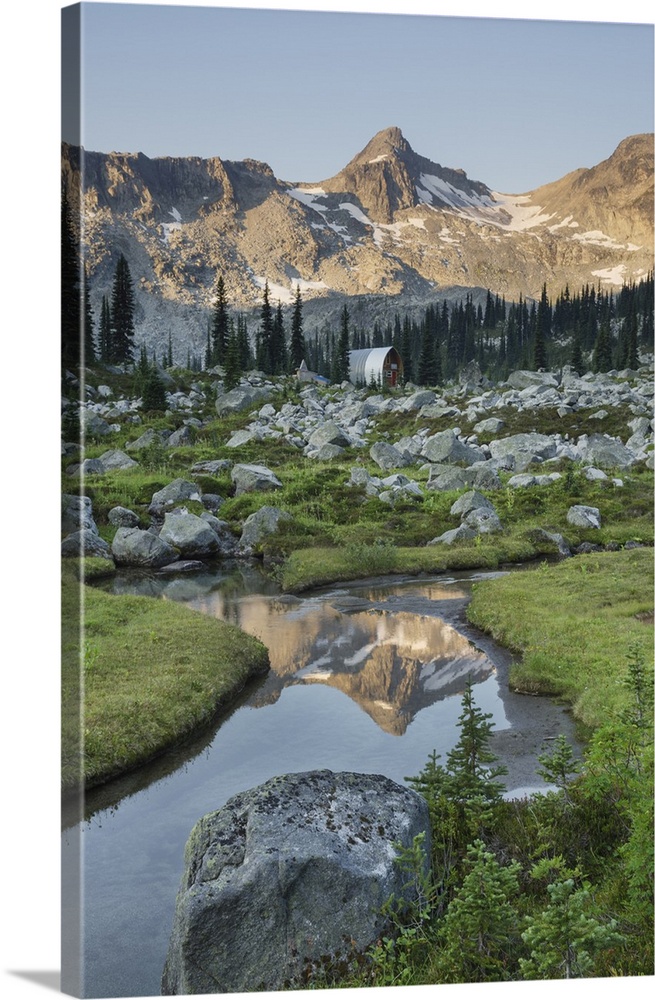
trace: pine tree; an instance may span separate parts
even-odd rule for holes
[[[439,373],[437,369],[437,357],[432,332],[428,324],[424,322],[421,340],[421,346],[416,375],[419,385],[425,386],[436,385]]]
[[[84,346],[83,363],[85,365],[93,364],[96,359],[96,350],[93,333],[93,314],[90,301],[90,295],[88,278],[85,271],[83,281],[83,313],[84,333],[83,342]]]
[[[61,202],[61,344],[62,363],[74,367],[80,364],[81,338],[80,334],[81,324],[81,301],[82,297],[80,253],[78,240],[73,226],[71,210],[65,191],[63,190]]]
[[[548,367],[548,360],[546,354],[546,341],[541,308],[537,311],[537,315],[532,354],[532,367],[533,371],[538,371],[543,368],[544,369]]]
[[[225,387],[228,391],[238,386],[242,375],[241,358],[241,354],[238,334],[234,326],[234,322],[230,319],[226,353],[225,357],[224,366],[225,373],[224,380]]]
[[[239,348],[239,360],[241,371],[244,372],[252,368],[254,361],[250,345],[246,318],[240,313],[237,319],[237,340]]]
[[[133,361],[134,342],[134,310],[135,306],[132,282],[129,267],[125,256],[121,254],[116,266],[112,290],[111,311],[111,331],[110,360],[115,363],[129,363]]]
[[[448,772],[448,795],[460,805],[462,823],[470,835],[477,836],[489,820],[492,810],[501,800],[505,787],[495,779],[507,773],[506,767],[501,766],[491,767],[497,760],[489,745],[493,726],[488,720],[492,717],[491,713],[483,713],[475,704],[471,681],[469,677],[462,700],[462,710],[458,720],[460,735],[457,743],[447,756],[446,768]]]
[[[306,355],[306,348],[303,330],[302,301],[299,284],[297,285],[291,327],[290,356],[290,369],[293,373],[299,368]]]
[[[143,385],[142,394],[142,407],[145,412],[162,411],[166,410],[166,393],[164,383],[161,377],[157,364],[153,360],[153,364],[149,368]]]
[[[592,359],[592,368],[595,373],[606,372],[612,368],[612,352],[610,328],[608,321],[603,321],[600,326]]]
[[[272,370],[274,374],[282,374],[286,372],[288,363],[287,358],[287,351],[283,317],[281,305],[279,301],[273,322],[271,345],[271,350]]]
[[[626,939],[616,931],[616,920],[602,921],[593,913],[593,902],[590,884],[583,880],[579,869],[568,869],[561,857],[554,859],[546,858],[533,867],[532,877],[540,879],[549,872],[555,872],[556,878],[546,887],[551,902],[541,913],[528,917],[526,930],[521,935],[530,952],[530,958],[519,960],[522,976],[527,980],[559,978],[566,979],[592,976],[594,972],[595,960],[598,953],[608,948],[622,945]]]
[[[217,279],[216,300],[213,311],[211,332],[212,346],[212,365],[223,365],[226,351],[228,332],[228,320],[227,303],[223,276],[220,274]]]
[[[521,866],[516,862],[503,867],[479,838],[469,846],[465,863],[467,871],[457,895],[450,904],[438,932],[436,954],[436,967],[440,982],[452,983],[493,981],[513,978],[509,958],[518,935],[516,906],[514,900],[519,894],[518,876]]]
[[[344,304],[341,316],[341,326],[338,340],[333,353],[331,369],[332,375],[332,380],[339,383],[345,381],[349,378],[350,369],[349,356],[350,341],[349,336],[349,313],[346,305]]]
[[[585,366],[581,348],[580,338],[579,335],[574,335],[572,343],[570,364],[574,371],[581,375],[583,374]]]
[[[272,342],[273,340],[273,315],[269,297],[269,287],[267,279],[265,284],[261,314],[260,328],[258,332],[257,352],[256,361],[257,367],[263,372],[269,374],[273,372]]]
[[[108,298],[105,294],[102,298],[99,332],[98,354],[101,361],[108,362],[111,356],[111,322],[110,307]]]

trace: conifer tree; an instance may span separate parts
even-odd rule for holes
[[[237,318],[237,340],[239,348],[239,360],[241,371],[244,372],[252,368],[253,364],[253,358],[249,340],[246,317],[240,314]]]
[[[92,364],[96,359],[96,350],[93,333],[93,314],[90,299],[90,295],[88,277],[85,271],[83,281],[83,313],[84,333],[83,342],[84,346],[83,363],[86,365]]]
[[[349,353],[350,344],[349,323],[349,313],[346,305],[344,304],[341,316],[341,326],[338,341],[333,352],[331,369],[333,381],[338,382],[346,381],[349,377],[350,372]]]
[[[306,348],[303,330],[302,301],[300,289],[300,285],[297,285],[292,317],[290,349],[290,370],[293,372],[297,370],[304,359],[306,354]]]
[[[287,358],[287,350],[282,308],[279,301],[273,321],[271,344],[271,350],[272,370],[274,374],[281,374],[286,372],[288,363]]]
[[[233,320],[230,319],[228,330],[228,338],[224,366],[225,373],[224,382],[226,389],[230,390],[238,386],[242,375],[241,358],[241,354],[238,334],[235,328]]]
[[[112,290],[111,311],[111,331],[110,360],[115,363],[129,363],[133,361],[134,341],[134,311],[135,305],[132,281],[128,264],[125,256],[121,254],[116,266]]]
[[[574,371],[581,375],[583,374],[585,366],[581,348],[580,337],[576,334],[573,338],[571,350],[571,358],[570,363]]]
[[[71,210],[65,191],[63,191],[61,202],[61,340],[62,363],[71,366],[77,366],[80,362],[81,338],[80,334],[81,324],[81,304],[82,294],[79,243],[74,229]]]
[[[158,411],[162,411],[166,409],[166,393],[164,383],[162,379],[155,360],[148,368],[142,390],[143,410],[147,412]]]
[[[256,362],[258,369],[270,375],[273,371],[272,343],[273,339],[273,312],[270,304],[268,279],[266,279],[261,310],[261,318],[257,341],[257,353]]]
[[[601,324],[598,334],[592,358],[592,368],[595,373],[606,372],[612,368],[612,351],[610,329],[608,321],[604,320]]]
[[[424,386],[437,385],[439,373],[437,366],[437,357],[432,332],[427,323],[424,323],[421,340],[421,348],[418,363],[416,376],[419,384]]]
[[[546,339],[544,335],[544,330],[541,310],[538,310],[534,338],[534,344],[532,350],[532,369],[537,372],[542,368],[548,368],[548,360],[546,356]]]
[[[437,968],[440,982],[456,983],[494,981],[512,978],[512,969],[508,958],[514,948],[518,932],[515,899],[519,893],[518,875],[521,866],[516,862],[504,867],[478,838],[468,849],[465,864],[466,874],[456,896],[449,906],[438,932],[437,947]]]
[[[110,361],[111,355],[111,320],[110,307],[108,298],[105,294],[102,299],[99,333],[99,357],[101,361],[106,362]]]
[[[448,774],[448,795],[461,806],[461,820],[471,836],[478,836],[488,821],[493,807],[501,801],[505,787],[496,779],[508,772],[504,766],[493,766],[498,759],[489,748],[492,726],[488,720],[492,717],[491,713],[483,713],[475,704],[470,676],[462,700],[462,710],[458,720],[460,735],[457,743],[447,756],[446,767]]]
[[[217,281],[216,298],[212,316],[211,336],[212,342],[212,365],[223,365],[226,351],[228,332],[228,321],[227,302],[223,275],[219,274]]]
[[[567,868],[562,857],[545,858],[534,866],[532,872],[533,877],[541,879],[550,871],[555,874],[553,880],[546,888],[551,901],[544,910],[528,918],[522,937],[530,952],[530,958],[518,960],[524,979],[578,978],[593,975],[596,956],[605,949],[623,944],[626,940],[617,930],[616,920],[602,921],[593,913],[593,903],[590,884],[582,878],[580,870]]]

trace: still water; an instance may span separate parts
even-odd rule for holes
[[[303,598],[282,595],[274,583],[250,565],[171,579],[155,575],[119,575],[109,585],[114,592],[147,594],[176,601],[231,622],[261,639],[270,651],[271,672],[244,693],[238,703],[212,727],[139,771],[87,793],[84,821],[66,830],[64,851],[81,849],[84,919],[81,934],[84,974],[83,995],[90,997],[157,996],[171,927],[175,897],[182,871],[184,846],[192,827],[201,816],[222,806],[229,797],[281,773],[320,769],[381,773],[399,782],[418,773],[433,749],[444,758],[457,739],[462,690],[469,675],[473,680],[476,705],[490,714],[499,737],[511,735],[519,704],[505,686],[509,655],[465,625],[463,613],[473,581],[494,574],[462,574],[430,580],[376,581],[337,587]],[[547,726],[553,727],[552,706],[540,699],[531,699],[533,757],[538,745],[540,704],[547,707]],[[526,784],[525,760],[505,781],[509,790]],[[540,784],[532,772],[528,785]]]

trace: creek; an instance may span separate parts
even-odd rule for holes
[[[465,613],[472,583],[496,573],[458,573],[431,578],[388,578],[338,585],[300,597],[283,595],[276,584],[253,564],[237,563],[230,567],[171,578],[156,574],[120,573],[104,586],[116,593],[144,594],[181,602],[237,625],[261,639],[270,651],[271,673],[245,690],[240,699],[211,726],[146,766],[85,794],[82,817],[64,811],[63,876],[73,884],[78,870],[84,910],[82,924],[77,928],[73,909],[63,919],[66,947],[79,947],[83,967],[82,996],[91,997],[157,996],[159,992],[186,840],[195,822],[205,813],[218,809],[235,793],[255,786],[277,774],[315,769],[381,773],[400,783],[419,772],[434,749],[444,759],[457,740],[461,695],[468,675],[473,681],[476,706],[493,717],[493,749],[507,769],[507,795],[519,796],[544,787],[535,770],[545,742],[563,732],[575,746],[572,721],[566,712],[549,700],[510,693],[506,680],[512,656],[466,622]]]

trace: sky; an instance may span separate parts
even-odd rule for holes
[[[464,169],[469,176],[505,193],[520,193],[607,158],[626,135],[653,130],[653,25],[441,16],[419,14],[339,12],[85,3],[82,7],[83,112],[81,136],[65,126],[65,137],[95,151],[142,152],[149,156],[219,156],[232,161],[250,157],[268,162],[279,179],[316,182],[336,174],[380,129],[397,124],[415,151],[445,166]],[[417,9],[446,9],[437,3]]]
[[[571,169],[602,160],[626,134],[652,129],[653,73],[633,47],[635,32],[622,26],[613,34],[591,88],[571,77],[588,56],[578,51],[565,60],[566,49],[544,51],[539,31],[512,49],[487,35],[461,50],[448,74],[437,75],[453,54],[443,38],[402,51],[394,33],[381,51],[379,34],[331,36],[331,50],[314,34],[308,76],[282,93],[278,89],[286,37],[253,38],[230,45],[213,35],[200,60],[179,38],[173,54],[153,37],[141,38],[141,63],[152,55],[167,89],[166,102],[155,101],[142,80],[131,96],[120,81],[133,78],[134,68],[120,51],[121,35],[110,35],[116,58],[109,77],[109,105],[123,110],[123,124],[133,120],[135,150],[153,118],[152,154],[177,152],[167,142],[181,136],[179,152],[237,158],[247,155],[265,158],[282,179],[322,179],[342,167],[378,129],[396,123],[417,151],[447,166],[459,165],[473,177],[501,190],[534,185]],[[3,905],[9,917],[0,936],[0,987],[11,1000],[37,1000],[58,989],[59,950],[58,651],[59,477],[58,280],[60,137],[60,12],[64,0],[15,0],[5,13],[0,77],[3,99],[1,177],[4,248],[3,301],[2,471],[9,486],[0,492],[4,575],[2,740],[4,821],[0,826],[0,849],[3,859]],[[320,10],[419,12],[504,18],[526,17],[527,4],[511,0],[270,0],[258,6]],[[632,0],[625,12],[614,0],[530,0],[530,17],[651,23],[654,17],[650,0]],[[343,52],[358,55],[381,84],[398,70],[403,120],[385,100],[375,108],[375,88],[343,83]],[[196,73],[195,80],[234,58],[252,92],[214,88],[208,96],[196,87],[179,103],[172,82]],[[560,97],[554,124],[542,125],[520,110],[523,92],[543,69],[549,88],[532,90],[543,121],[544,102],[563,75],[571,81]],[[107,109],[94,108],[98,131],[92,145],[131,149],[133,135],[109,135],[104,121]],[[458,1000],[505,1000],[506,983],[482,987],[456,986]],[[516,1000],[547,1000],[552,994],[552,983],[513,984]],[[585,1000],[590,982],[560,981],[556,987],[563,1000]],[[635,1000],[651,996],[648,977],[620,982]],[[396,987],[393,1000],[427,1000],[435,990]],[[230,96],[239,100],[238,116],[228,131]],[[253,0],[223,0],[222,7],[258,7]],[[197,134],[180,132],[188,119],[203,126]],[[268,65],[271,84],[262,81],[261,65]],[[435,75],[425,83],[427,68]]]

